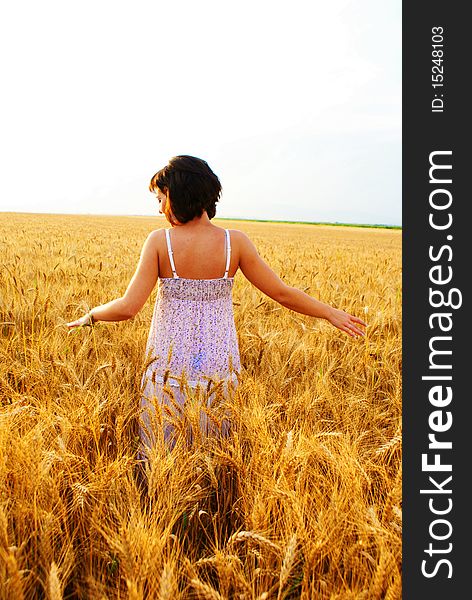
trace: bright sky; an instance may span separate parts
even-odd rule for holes
[[[79,2],[18,0],[4,4],[0,24],[0,48],[3,58],[0,109],[2,175],[0,179],[0,211],[158,215],[157,203],[148,189],[149,178],[175,154],[190,154],[205,159],[219,177],[224,191],[216,213],[221,217],[401,224],[401,0],[291,0],[238,0],[124,1],[86,0]]]

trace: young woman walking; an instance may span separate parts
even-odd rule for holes
[[[263,293],[288,309],[313,317],[322,318],[352,337],[363,336],[365,323],[357,317],[328,305],[287,284],[263,261],[249,237],[243,231],[218,227],[212,223],[222,188],[219,180],[205,161],[188,155],[172,157],[167,165],[153,176],[149,188],[157,196],[160,210],[172,227],[151,231],[144,243],[136,271],[123,297],[94,308],[81,318],[67,324],[69,328],[93,324],[98,321],[120,321],[132,318],[140,311],[159,280],[158,291],[146,347],[146,355],[153,358],[143,376],[141,406],[143,410],[140,436],[142,445],[137,457],[145,459],[154,438],[151,415],[155,414],[152,398],[157,398],[162,411],[164,441],[171,449],[175,442],[175,418],[183,408],[186,396],[182,386],[182,377],[192,389],[206,388],[209,381],[221,383],[226,393],[229,386],[237,386],[241,366],[233,313],[232,290],[235,274],[239,269],[248,280]],[[208,419],[202,410],[201,431],[210,430]],[[171,386],[172,396],[163,389]]]

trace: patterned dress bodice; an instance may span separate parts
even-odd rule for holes
[[[188,384],[207,383],[209,379],[236,381],[241,368],[238,343],[234,320],[232,294],[234,278],[228,276],[229,261],[231,249],[229,231],[225,229],[227,244],[227,259],[225,276],[217,279],[188,279],[179,277],[175,270],[168,229],[166,229],[168,250],[174,278],[159,278],[157,295],[145,353],[150,360],[154,359],[148,367],[144,376],[158,383],[162,382],[167,371],[166,381],[171,385],[179,385],[179,379],[184,371]]]

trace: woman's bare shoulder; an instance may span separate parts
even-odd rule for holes
[[[253,242],[247,233],[241,230],[235,229],[230,229],[231,239],[235,241],[239,249],[249,251],[254,250],[255,246]]]
[[[148,234],[148,238],[154,241],[159,241],[159,240],[164,238],[165,234],[164,228],[161,228],[153,230]]]
[[[154,247],[157,252],[163,243],[165,244],[165,234],[164,229],[159,229],[153,230],[148,233],[145,244],[149,244]]]
[[[250,246],[252,242],[246,233],[238,229],[228,229],[231,239],[231,244],[234,249],[240,252],[244,252],[244,250]]]
[[[239,241],[243,242],[250,239],[246,233],[240,230],[236,229],[228,229],[232,239],[235,239]]]

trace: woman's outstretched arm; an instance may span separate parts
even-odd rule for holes
[[[151,293],[157,281],[158,275],[158,264],[157,241],[158,230],[150,233],[144,243],[141,252],[139,263],[124,295],[103,305],[97,306],[79,319],[66,324],[70,328],[91,324],[91,320],[90,314],[93,318],[93,322],[98,321],[122,321],[132,318],[139,312]]]
[[[353,337],[365,335],[364,331],[357,326],[359,325],[368,326],[361,319],[346,312],[319,301],[299,289],[287,285],[280,278],[264,261],[259,255],[255,246],[248,236],[242,232],[238,230],[239,252],[240,250],[239,266],[246,278],[256,287],[265,294],[286,308],[312,317],[323,318],[342,331]]]

